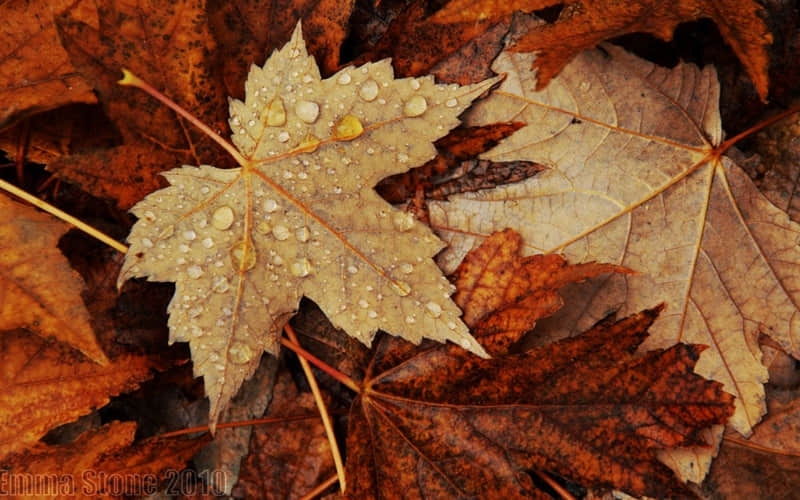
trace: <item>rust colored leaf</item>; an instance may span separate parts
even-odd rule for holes
[[[479,82],[493,75],[489,69],[490,61],[503,49],[503,39],[509,27],[506,23],[489,20],[470,20],[466,22],[449,24],[433,24],[428,21],[429,12],[422,1],[415,1],[392,20],[378,42],[355,60],[359,64],[387,57],[392,58],[397,76],[417,76],[431,73],[441,80],[454,82],[464,85]]]
[[[278,1],[254,0],[210,0],[207,5],[210,28],[219,45],[218,56],[226,94],[241,99],[245,96],[241,84],[246,78],[251,65],[262,65],[272,51],[279,48],[289,39],[296,24],[301,20],[309,52],[315,55],[323,75],[331,75],[339,66],[339,53],[354,0],[282,0]]]
[[[34,490],[38,496],[46,497],[88,499],[98,497],[145,496],[157,493],[163,480],[168,479],[174,484],[180,481],[177,474],[191,457],[204,443],[204,439],[166,439],[152,438],[134,444],[136,424],[132,422],[113,422],[98,429],[85,432],[73,442],[65,445],[43,446],[13,456],[4,464],[4,472],[10,477],[26,477],[33,482],[22,483],[4,482],[0,493],[29,497]]]
[[[351,410],[348,443],[348,493],[351,498],[382,497],[381,492],[403,492],[411,497],[469,497],[514,498],[530,496],[534,486],[523,470],[532,468],[549,471],[591,487],[620,489],[631,494],[662,498],[690,493],[655,456],[656,449],[701,445],[700,430],[724,422],[733,411],[732,399],[719,385],[692,373],[702,346],[681,344],[638,357],[633,355],[658,313],[659,308],[640,313],[613,324],[602,324],[579,336],[520,354],[487,359],[467,358],[448,346],[409,352],[387,340],[378,346],[361,394]]]
[[[453,0],[431,18],[431,22],[446,25],[460,25],[466,22],[496,22],[516,11],[529,12],[561,4],[563,8],[556,23],[543,25],[532,30],[510,50],[522,52],[537,52],[539,56],[533,66],[537,71],[537,89],[541,90],[578,54],[584,50],[595,47],[597,43],[626,34],[638,32],[648,33],[667,41],[672,39],[674,29],[681,23],[706,18],[712,19],[747,71],[760,97],[765,101],[768,91],[768,63],[767,47],[773,40],[759,13],[762,8],[755,0],[683,0],[676,2],[661,2],[654,0],[620,1],[548,0],[519,0],[504,2],[494,1]]]
[[[0,375],[0,457],[25,449],[52,428],[71,421],[108,402],[110,397],[136,388],[139,383],[149,378],[155,362],[145,357],[130,354],[117,357],[104,367],[87,360],[76,352],[58,344],[49,343],[19,331],[3,333],[0,337],[0,356],[2,368]]]
[[[238,496],[249,499],[277,499],[300,498],[320,483],[335,473],[331,451],[311,393],[300,393],[295,386],[290,373],[284,368],[279,373],[274,391],[275,395],[264,418],[289,417],[286,422],[256,427],[250,441],[250,453],[242,466],[239,482],[235,491]],[[312,418],[296,420],[290,418],[306,414]]]
[[[513,230],[507,229],[493,234],[478,248],[469,253],[452,277],[458,290],[453,299],[464,311],[463,319],[472,329],[474,334],[486,346],[488,341],[493,348],[492,355],[505,354],[509,346],[517,342],[523,334],[533,329],[537,320],[549,316],[563,306],[563,300],[558,291],[564,285],[611,272],[633,274],[630,270],[618,265],[594,263],[569,265],[561,255],[535,255],[528,257],[521,257],[522,237]]]
[[[232,166],[230,160],[213,142],[147,96],[118,86],[121,67],[127,67],[171,95],[179,104],[190,109],[202,120],[216,130],[225,130],[225,94],[220,77],[213,70],[217,47],[207,26],[208,21],[203,2],[199,0],[124,2],[105,0],[98,2],[99,27],[84,23],[72,10],[58,20],[61,38],[74,66],[96,89],[106,113],[122,136],[122,144],[113,148],[92,151],[60,159],[47,166],[59,177],[78,184],[85,190],[96,196],[115,200],[120,208],[129,208],[144,195],[165,184],[158,174],[170,165],[214,161],[219,167]]]
[[[81,294],[85,289],[84,283],[57,248],[58,242],[69,226],[37,210],[10,200],[7,196],[0,194],[0,330],[11,330],[17,328],[25,328],[46,338],[54,338],[79,350],[91,359],[101,363],[107,363],[107,358],[98,344],[89,322],[89,314],[81,298]]]
[[[32,114],[72,103],[95,103],[96,99],[90,86],[74,68],[60,43],[53,17],[73,5],[73,0],[44,0],[22,1],[12,0],[0,3],[0,19],[5,20],[0,27],[0,129],[5,128],[15,120]],[[88,2],[75,12],[85,22],[90,23],[96,15]]]
[[[376,186],[378,193],[390,203],[401,203],[422,192],[426,198],[443,199],[450,194],[475,191],[525,179],[544,169],[542,165],[528,161],[498,162],[475,160],[476,156],[489,150],[525,124],[520,122],[508,122],[475,127],[458,127],[449,134],[435,142],[438,153],[436,157],[425,164],[406,173],[387,178]]]

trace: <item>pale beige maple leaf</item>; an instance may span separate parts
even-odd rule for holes
[[[449,269],[480,239],[496,230],[511,226],[523,234],[529,252],[560,252],[572,262],[597,261],[618,264],[642,272],[638,275],[613,275],[573,291],[564,299],[568,307],[549,326],[561,335],[581,331],[614,310],[623,316],[665,300],[669,308],[653,326],[646,348],[665,347],[680,342],[707,344],[695,371],[723,383],[726,390],[737,397],[732,427],[747,436],[765,412],[763,383],[768,379],[755,336],[764,331],[795,357],[800,356],[800,249],[797,244],[800,228],[760,194],[747,176],[727,158],[713,153],[723,137],[718,107],[719,88],[714,68],[680,64],[672,69],[661,68],[611,46],[584,53],[542,92],[535,92],[535,75],[529,71],[534,55],[502,53],[492,68],[508,75],[499,90],[475,108],[468,120],[471,125],[511,119],[529,123],[484,156],[495,161],[523,159],[548,164],[551,170],[520,183],[431,204],[432,223],[451,245],[444,259]]]
[[[486,355],[460,319],[460,309],[449,299],[453,289],[432,258],[444,246],[429,228],[417,222],[413,216],[395,209],[375,193],[372,187],[381,179],[424,163],[436,154],[433,142],[459,124],[458,115],[497,80],[467,86],[435,84],[433,77],[394,79],[390,60],[347,68],[322,81],[314,58],[307,54],[299,24],[287,46],[273,53],[262,68],[253,66],[246,82],[246,101],[230,100],[232,137],[241,168],[224,170],[208,166],[177,168],[163,174],[172,186],[150,194],[132,209],[139,219],[128,237],[130,248],[119,278],[120,285],[131,276],[176,283],[175,295],[169,305],[170,341],[189,341],[196,375],[204,378],[212,425],[244,379],[252,375],[264,350],[275,355],[279,351],[280,332],[304,295],[317,303],[334,324],[368,345],[378,328],[416,343],[423,338],[454,342],[479,355]]]

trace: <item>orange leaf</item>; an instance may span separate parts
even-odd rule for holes
[[[13,456],[4,466],[5,481],[0,493],[29,496],[35,491],[36,495],[63,498],[79,498],[116,497],[124,495],[146,496],[159,492],[159,481],[165,479],[175,480],[177,473],[206,440],[166,439],[152,438],[134,444],[135,422],[113,422],[98,429],[85,432],[72,443],[54,446],[44,446]],[[14,479],[26,478],[27,482]]]
[[[53,19],[54,15],[75,4],[72,0],[35,0],[24,2],[0,2],[0,19],[4,20],[0,29],[0,107],[0,129],[4,128],[15,120],[33,113],[55,108],[71,103],[95,103],[96,99],[91,88],[70,63],[67,54],[61,46]],[[75,12],[85,22],[90,22],[96,15],[88,1]]]
[[[44,337],[51,337],[74,347],[99,363],[107,363],[107,359],[97,342],[89,322],[89,314],[81,298],[81,294],[85,288],[84,282],[70,266],[56,246],[60,238],[69,229],[67,225],[30,207],[19,204],[0,194],[0,299],[0,330],[26,328]]]
[[[139,383],[149,378],[154,362],[145,357],[133,355],[120,356],[104,366],[88,361],[84,357],[65,347],[43,341],[18,331],[3,334],[0,338],[0,397],[0,457],[25,449],[52,428],[71,421],[108,402],[110,397],[136,388]]]

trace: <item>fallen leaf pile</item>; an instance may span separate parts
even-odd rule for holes
[[[0,7],[0,269],[0,494],[19,497],[106,498],[157,496],[263,498],[340,495],[344,498],[594,498],[625,493],[637,497],[792,497],[800,466],[798,386],[800,239],[796,199],[797,118],[778,124],[770,115],[790,116],[795,86],[798,13],[788,6],[744,0],[618,1],[306,0],[8,0]],[[297,355],[313,363],[313,377],[300,372]]]
[[[755,343],[759,331],[771,336],[786,352],[798,357],[798,280],[800,272],[799,226],[761,195],[745,173],[728,159],[714,152],[723,140],[717,104],[719,89],[713,68],[681,64],[670,70],[649,63],[609,45],[601,51],[588,51],[577,57],[544,91],[536,91],[532,54],[505,53],[496,60],[494,70],[508,74],[499,91],[475,108],[469,118],[471,124],[491,123],[512,118],[529,124],[484,155],[494,161],[527,160],[550,166],[548,171],[517,184],[430,203],[431,219],[450,243],[448,259],[456,260],[477,238],[508,226],[519,230],[530,252],[563,253],[571,262],[596,261],[619,264],[640,272],[636,276],[614,275],[568,295],[571,308],[550,325],[555,337],[584,330],[613,310],[626,315],[663,301],[669,308],[652,328],[647,347],[667,347],[682,341],[712,346],[702,354],[697,372],[724,383],[726,390],[736,396],[737,411],[730,424],[747,436],[766,410],[763,385],[768,376]]]

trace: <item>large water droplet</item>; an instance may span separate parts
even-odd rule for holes
[[[216,228],[220,230],[225,230],[229,228],[232,224],[234,220],[234,212],[230,207],[226,206],[222,206],[215,211],[212,216],[212,225]]]
[[[301,100],[296,103],[295,108],[295,112],[300,119],[307,123],[314,123],[317,119],[319,115],[319,105],[314,102],[303,100]]]
[[[371,79],[370,79],[363,83],[359,90],[359,96],[363,99],[368,102],[372,101],[377,97],[379,89],[377,82]]]
[[[432,317],[437,318],[441,315],[442,311],[442,309],[440,305],[436,303],[431,301],[432,302],[428,302],[425,306],[427,311]]]
[[[414,95],[405,103],[403,111],[406,116],[413,117],[420,116],[426,111],[427,107],[427,102],[424,97],[419,95]]]
[[[337,83],[341,85],[346,85],[350,83],[351,81],[351,75],[347,72],[342,72],[337,79]]]
[[[192,230],[188,230],[183,232],[183,238],[189,241],[193,241],[196,237],[196,232]]]
[[[270,104],[267,110],[267,125],[272,126],[281,126],[285,124],[286,120],[286,115],[283,102],[280,97],[276,97]]]
[[[251,361],[254,357],[254,353],[252,349],[247,345],[239,342],[234,342],[231,346],[228,351],[228,356],[232,363],[243,364]]]
[[[187,269],[187,273],[191,278],[195,279],[199,278],[204,274],[203,269],[196,265],[192,265]]]
[[[283,241],[289,238],[290,234],[289,229],[282,225],[278,225],[273,228],[272,232],[275,238],[280,241]]]
[[[256,251],[251,241],[244,240],[232,246],[230,253],[234,268],[238,271],[248,271],[254,267],[256,262]]]
[[[269,199],[264,201],[263,206],[264,210],[269,213],[276,211],[279,207],[278,203],[273,199]]]
[[[344,115],[334,126],[332,136],[333,139],[345,141],[352,140],[360,136],[363,132],[363,126],[359,119],[352,115]]]
[[[311,262],[307,259],[303,258],[293,262],[290,268],[291,273],[295,276],[300,277],[304,277],[308,275],[312,272],[313,268]]]
[[[393,223],[395,227],[400,231],[407,231],[411,229],[415,223],[415,218],[412,213],[402,212],[397,211],[393,215]]]

